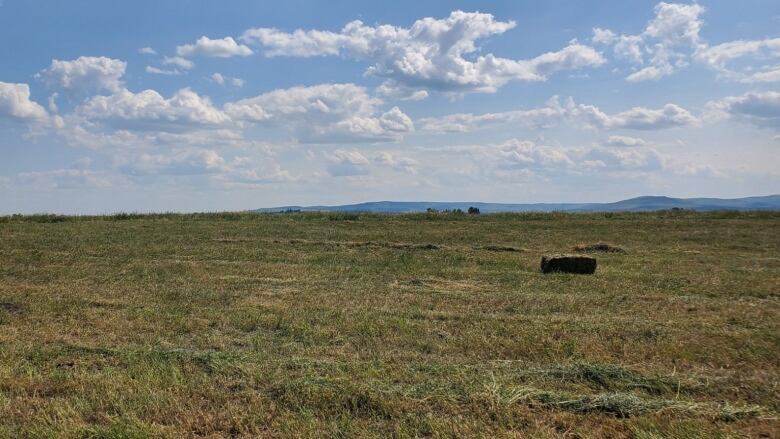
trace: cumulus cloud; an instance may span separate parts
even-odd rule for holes
[[[332,176],[341,177],[345,177],[366,175],[369,173],[368,166],[370,162],[368,158],[358,151],[354,150],[348,150],[338,149],[331,153],[325,154],[326,159],[329,163],[327,167],[328,173]]]
[[[212,82],[216,83],[220,85],[224,85],[225,84],[225,80],[224,76],[219,73],[214,73],[211,77]]]
[[[570,116],[570,110],[561,104],[559,97],[553,96],[543,107],[527,110],[521,110],[493,113],[486,113],[477,115],[470,113],[460,113],[437,117],[424,118],[419,121],[422,130],[444,133],[468,132],[490,126],[511,123],[520,123],[535,128],[545,128],[555,125]]]
[[[48,114],[45,108],[30,99],[30,89],[28,84],[20,83],[10,83],[0,82],[0,117],[9,117],[22,120],[35,120],[40,121],[48,119]]]
[[[501,159],[500,168],[532,168],[537,171],[544,170],[553,170],[571,167],[574,165],[574,161],[561,149],[538,144],[534,142],[525,140],[512,139],[499,146],[498,153]]]
[[[53,113],[57,113],[58,111],[58,107],[56,101],[59,96],[60,95],[56,92],[55,92],[49,96],[48,101],[48,107],[49,111]]]
[[[519,176],[525,178],[539,177],[543,178],[584,177],[592,176],[607,177],[611,176],[624,178],[628,175],[635,176],[662,171],[669,168],[668,160],[654,149],[646,146],[640,146],[633,148],[613,148],[596,146],[576,147],[552,146],[532,141],[514,138],[498,144],[489,145],[466,145],[434,148],[434,151],[446,152],[453,156],[466,156],[473,167],[471,171],[481,175],[485,178]]]
[[[699,35],[702,25],[702,21],[700,15],[706,10],[702,6],[696,3],[688,4],[674,4],[662,2],[655,6],[654,11],[656,15],[653,20],[649,22],[645,30],[644,34],[659,41],[667,47],[672,46],[686,45],[690,46],[695,45],[699,42]]]
[[[612,135],[607,138],[606,144],[610,146],[630,147],[641,146],[648,144],[645,140],[638,138],[626,136]]]
[[[138,53],[145,55],[157,55],[157,54],[156,50],[151,47],[147,47],[149,46],[141,48],[138,51]]]
[[[227,103],[221,108],[215,106],[208,97],[203,96],[188,88],[182,89],[168,98],[153,90],[134,92],[124,89],[109,95],[98,95],[86,100],[67,115],[68,129],[63,133],[70,143],[91,146],[123,146],[142,147],[144,143],[155,144],[179,142],[195,144],[199,138],[218,144],[246,145],[257,143],[243,140],[241,130],[256,125],[288,131],[298,141],[306,143],[383,142],[398,140],[415,129],[412,120],[396,106],[383,112],[381,100],[369,95],[365,88],[351,84],[325,84],[314,86],[275,90],[252,98]],[[226,84],[236,79],[219,75],[211,77],[214,82]]]
[[[679,4],[660,2],[654,8],[655,17],[649,22],[642,33],[635,35],[617,34],[609,29],[594,28],[592,42],[596,44],[611,46],[614,54],[617,58],[627,60],[635,66],[635,71],[627,76],[626,80],[633,82],[656,80],[669,75],[686,66],[691,53],[699,47],[701,43],[699,34],[703,23],[701,17],[705,10],[700,4]]]
[[[174,175],[193,175],[215,173],[222,171],[226,164],[225,160],[214,150],[197,149],[191,150],[179,150],[169,154],[151,154],[145,153],[129,156],[121,156],[116,159],[115,166],[123,173],[134,176],[163,174]]]
[[[591,125],[598,128],[609,129],[657,130],[676,127],[691,126],[698,123],[698,119],[687,110],[675,104],[667,104],[659,109],[650,109],[642,107],[635,107],[622,112],[610,115],[603,112],[595,106],[587,105],[578,105],[573,111],[575,115],[583,118]]]
[[[240,157],[226,158],[214,149],[200,148],[177,148],[163,153],[137,153],[120,155],[114,159],[114,168],[123,174],[136,180],[141,179],[155,179],[169,177],[194,177],[205,178],[214,183],[231,186],[252,186],[293,180],[288,171],[283,169],[276,163],[265,163],[259,164],[251,157]]]
[[[75,109],[75,115],[92,123],[99,122],[107,124],[114,128],[122,129],[143,130],[176,131],[210,126],[217,127],[229,122],[229,117],[223,112],[215,107],[207,97],[200,96],[189,88],[178,90],[172,97],[166,99],[154,90],[146,90],[136,93],[124,89],[107,96],[94,96]]]
[[[50,86],[68,90],[83,92],[98,91],[116,92],[122,88],[121,78],[125,73],[127,65],[125,61],[103,57],[91,57],[83,56],[73,60],[65,61],[54,59],[51,65],[36,75]]]
[[[39,171],[25,172],[17,174],[13,180],[14,184],[21,187],[28,187],[37,190],[68,189],[77,190],[95,188],[108,188],[114,186],[114,178],[106,172],[84,169],[76,167],[59,169],[44,171]]]
[[[549,52],[529,60],[513,60],[489,54],[471,57],[478,50],[477,41],[493,35],[501,34],[515,27],[515,21],[498,21],[491,14],[454,11],[446,19],[425,18],[418,20],[409,28],[388,25],[368,26],[359,21],[350,22],[339,32],[300,29],[290,33],[271,28],[256,28],[247,30],[240,39],[245,42],[262,46],[266,56],[287,56],[304,57],[340,55],[373,63],[367,70],[368,74],[387,79],[382,86],[382,93],[389,96],[395,94],[413,99],[420,99],[426,96],[419,91],[434,90],[444,92],[493,92],[511,80],[540,81],[556,71],[576,69],[601,65],[604,61],[601,55],[591,47],[574,42],[559,51]]]
[[[664,166],[664,159],[655,149],[649,148],[616,149],[612,148],[599,148],[597,147],[574,152],[576,159],[582,167],[591,169],[618,173],[627,172],[651,172],[661,170]]]
[[[383,167],[388,167],[394,170],[404,172],[410,174],[416,174],[418,166],[420,166],[420,162],[410,157],[402,156],[394,153],[382,151],[377,153],[373,157],[373,163],[378,166]]]
[[[167,75],[175,76],[183,74],[185,71],[193,69],[195,65],[192,61],[182,57],[176,56],[172,57],[163,57],[162,64],[166,66],[172,66],[172,68],[162,68],[151,66],[146,66],[145,71],[150,74]]]
[[[151,66],[146,66],[145,71],[151,74],[166,75],[173,76],[182,74],[182,72],[176,69],[162,69],[157,67]]]
[[[411,119],[397,107],[380,114],[378,109],[381,103],[379,99],[370,97],[365,88],[352,84],[323,84],[309,87],[297,87],[272,91],[255,97],[226,104],[224,108],[227,114],[235,120],[285,128],[292,132],[300,141],[308,143],[326,143],[360,141],[395,141],[414,129]]]
[[[699,120],[687,110],[674,104],[668,104],[658,110],[641,107],[635,107],[619,113],[609,114],[592,105],[577,104],[572,98],[568,98],[562,105],[558,97],[554,96],[542,107],[534,109],[482,114],[462,113],[433,118],[425,118],[418,121],[423,130],[438,132],[467,132],[493,125],[512,123],[518,123],[535,128],[547,128],[565,121],[578,121],[593,128],[610,130],[621,129],[644,130],[657,130],[669,128],[695,125]]]
[[[228,84],[238,88],[243,87],[244,83],[244,80],[237,78],[233,78],[227,77],[219,73],[213,73],[209,79],[213,82],[219,85],[224,85]]]
[[[271,183],[278,183],[295,181],[298,179],[291,175],[289,171],[284,169],[277,163],[271,163],[260,165],[255,165],[251,159],[238,157],[229,164],[229,171],[215,176],[215,180],[219,181],[228,186],[254,187]]]
[[[201,36],[194,44],[188,44],[177,46],[176,53],[181,57],[191,57],[198,56],[222,58],[227,58],[237,56],[245,57],[253,54],[253,51],[248,47],[238,43],[231,37],[227,37],[220,39],[211,39],[205,36]]]
[[[731,96],[708,104],[709,117],[713,119],[732,118],[754,124],[758,126],[771,128],[780,130],[780,92],[770,91],[765,92],[752,92],[746,93],[740,96]]]
[[[174,57],[164,57],[162,61],[163,65],[171,65],[184,70],[188,70],[192,69],[195,65],[192,61],[182,57],[176,56]]]
[[[759,40],[739,40],[708,47],[701,47],[695,54],[696,60],[708,66],[716,71],[724,78],[746,83],[775,82],[780,80],[780,64],[768,65],[751,71],[741,70],[734,70],[729,64],[741,58],[756,58],[760,60],[780,59],[780,38]]]
[[[711,46],[701,38],[700,33],[704,22],[701,17],[706,9],[697,3],[687,4],[678,4],[661,2],[654,7],[655,16],[647,25],[643,32],[633,35],[618,34],[609,29],[593,28],[592,44],[611,47],[616,58],[628,61],[633,65],[633,70],[625,79],[631,82],[655,80],[671,75],[695,61],[711,68],[722,78],[746,83],[772,82],[780,81],[780,65],[776,61],[780,56],[780,38],[771,38],[760,40],[737,40]],[[738,70],[731,68],[729,64],[738,59],[760,62],[774,60],[773,64],[761,65],[750,65]]]

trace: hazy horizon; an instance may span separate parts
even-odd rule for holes
[[[328,2],[292,1],[274,5],[243,0],[226,4],[140,1],[122,4],[84,0],[67,2],[2,0],[0,6],[0,57],[6,61],[0,69],[0,133],[4,158],[0,163],[0,214],[45,212],[68,213],[233,211],[291,205],[341,205],[382,200],[424,202],[455,199],[493,203],[606,203],[643,196],[738,198],[780,193],[780,3],[763,1],[635,2],[485,2],[466,1],[398,2],[392,7],[356,1]]]

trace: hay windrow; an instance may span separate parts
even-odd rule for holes
[[[517,247],[501,245],[495,245],[491,244],[489,245],[475,246],[474,249],[481,250],[491,251],[496,252],[524,252],[525,250]]]
[[[603,242],[597,242],[599,243],[585,244],[580,244],[573,247],[573,251],[577,252],[592,253],[620,253],[622,254],[627,253],[627,250],[619,246]]]

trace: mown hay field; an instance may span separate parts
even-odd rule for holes
[[[358,214],[263,214],[121,215],[102,217],[17,216],[0,218],[0,438],[278,437],[554,437],[609,438],[780,437],[780,213],[717,213],[659,212],[643,214],[382,215]],[[595,253],[599,264],[595,275],[540,274],[539,261],[543,254],[571,252],[574,246],[602,242],[618,246],[627,251]]]

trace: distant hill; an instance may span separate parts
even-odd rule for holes
[[[429,208],[440,210],[460,209],[465,211],[471,206],[479,208],[482,213],[515,212],[549,212],[553,211],[574,212],[631,212],[652,211],[677,208],[701,211],[730,210],[780,210],[780,195],[768,195],[770,196],[751,197],[732,199],[708,198],[675,198],[659,196],[644,196],[611,203],[546,203],[524,204],[467,202],[404,202],[384,201],[332,206],[288,206],[256,209],[257,212],[311,211],[402,213],[424,212]]]

